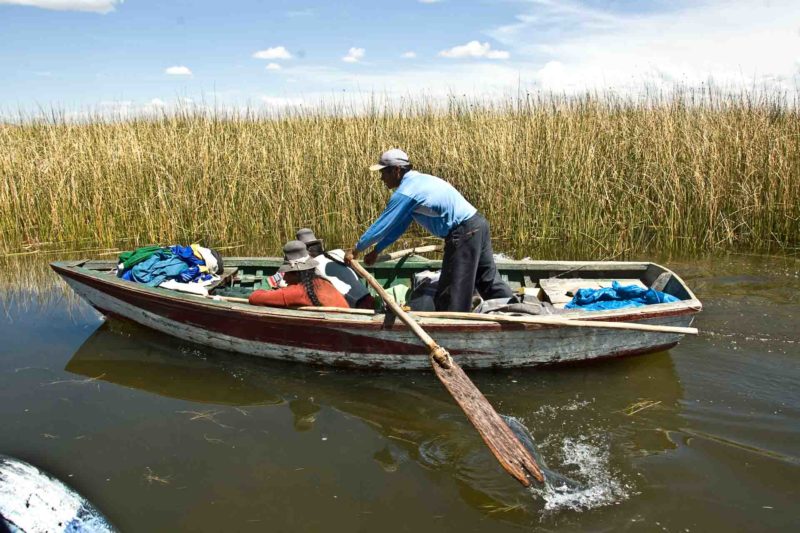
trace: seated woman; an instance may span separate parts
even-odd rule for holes
[[[312,230],[308,228],[299,229],[296,235],[297,239],[305,244],[311,257],[317,261],[316,273],[322,278],[330,281],[333,285],[344,297],[351,308],[374,309],[376,303],[365,286],[359,282],[358,277],[354,271],[344,264],[344,250],[338,250],[326,251],[322,240],[316,238]]]
[[[306,246],[303,242],[294,240],[287,243],[284,247],[284,261],[279,270],[288,286],[272,290],[256,290],[249,296],[249,304],[256,305],[279,307],[320,306],[349,308],[348,303],[338,290],[327,280],[318,276],[315,271],[318,264],[316,260],[310,257]]]

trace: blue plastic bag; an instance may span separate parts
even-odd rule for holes
[[[621,286],[617,281],[612,281],[612,287],[597,289],[586,288],[579,289],[571,301],[565,305],[565,309],[598,310],[606,310],[633,307],[662,303],[676,302],[680,300],[671,295],[652,289],[647,289],[634,285]]]

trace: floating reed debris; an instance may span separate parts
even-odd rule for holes
[[[221,413],[221,411],[210,411],[212,410],[202,411],[184,410],[182,411],[177,411],[177,413],[182,414],[188,414],[193,415],[188,419],[191,421],[200,420],[204,420],[209,421],[215,424],[220,427],[224,428],[228,428],[232,427],[221,423],[215,417]]]
[[[222,439],[210,437],[204,434],[203,437],[205,441],[210,443],[213,444],[224,444],[224,442]]]
[[[148,484],[157,483],[161,484],[166,485],[170,483],[170,479],[172,476],[163,477],[155,474],[150,467],[146,467],[146,471],[143,477]]]
[[[73,379],[52,381],[46,384],[48,385],[67,384],[83,385],[92,384],[97,384],[99,389],[99,381],[107,375],[104,373],[97,376],[83,379]]]
[[[435,105],[423,99],[355,114],[348,108],[294,109],[279,117],[260,117],[249,111],[228,114],[186,110],[160,116],[118,121],[101,120],[78,123],[56,118],[0,124],[0,253],[11,254],[33,250],[43,243],[87,242],[96,247],[201,241],[214,247],[247,242],[243,252],[274,256],[298,227],[309,226],[331,245],[351,245],[384,206],[387,193],[366,167],[387,147],[400,146],[407,150],[418,168],[445,178],[459,188],[491,221],[496,248],[512,255],[567,259],[675,252],[796,250],[800,242],[800,126],[797,102],[788,101],[784,93],[727,93],[706,88],[638,99],[589,94],[579,97],[525,95],[498,103],[451,99],[447,105]],[[418,244],[417,235],[398,245]]]
[[[525,510],[525,506],[521,503],[510,505],[504,505],[492,502],[494,503],[486,504],[481,506],[482,510],[490,514],[516,512]]]
[[[622,412],[627,415],[630,416],[639,412],[656,406],[662,403],[661,401],[645,400],[641,400],[630,405],[621,411]]]

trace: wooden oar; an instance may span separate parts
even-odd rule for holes
[[[412,330],[419,339],[428,347],[434,372],[480,434],[486,444],[506,471],[526,487],[531,485],[531,476],[540,482],[544,482],[543,474],[532,455],[518,439],[480,391],[451,357],[447,350],[440,346],[425,332],[423,328],[406,313],[364,267],[355,259],[349,265],[369,283],[395,315]]]
[[[403,250],[381,255],[377,257],[376,262],[383,262],[397,259],[414,254],[437,251],[441,251],[444,247],[441,245],[427,245]]]

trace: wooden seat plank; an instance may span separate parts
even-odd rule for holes
[[[221,276],[219,280],[207,286],[209,293],[215,288],[219,286],[227,284],[238,271],[238,267],[225,267]]]

